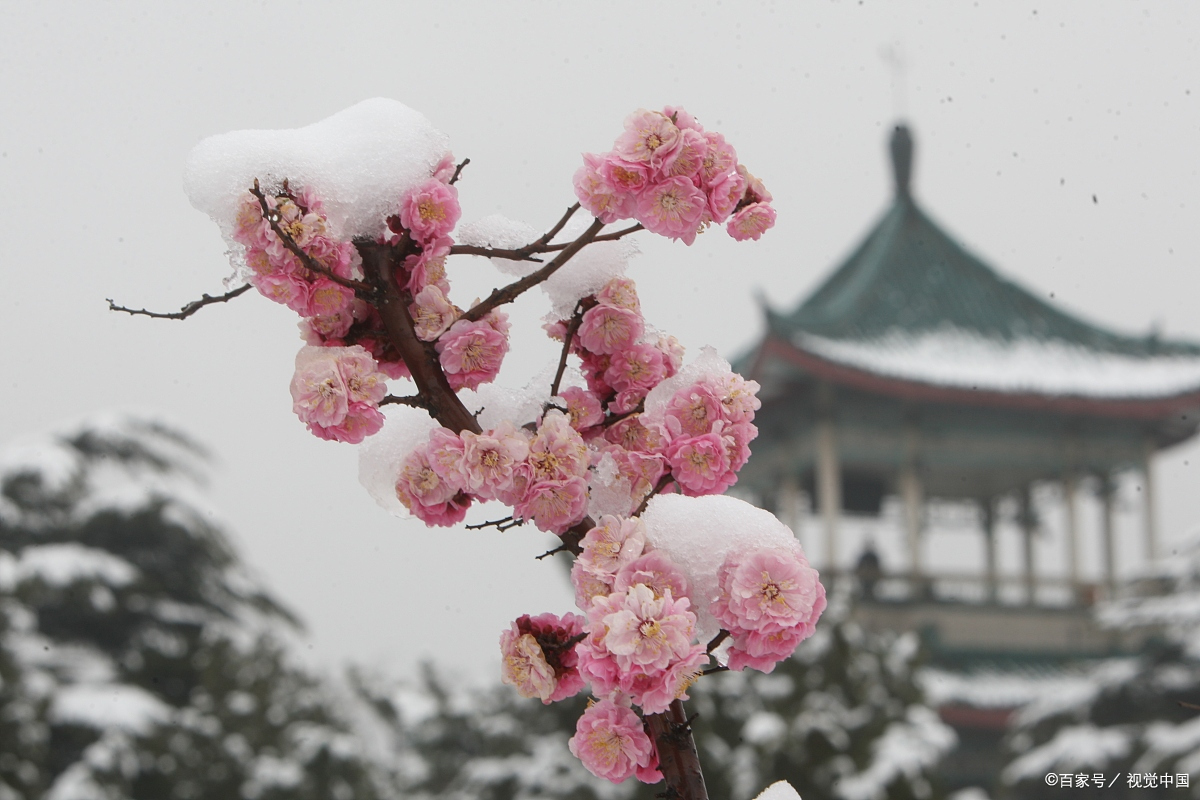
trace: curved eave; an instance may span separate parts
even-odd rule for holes
[[[1033,392],[1015,392],[947,386],[881,374],[828,359],[769,335],[755,356],[748,377],[757,380],[765,360],[774,357],[801,369],[816,378],[834,384],[907,401],[966,405],[1048,412],[1070,415],[1152,421],[1162,421],[1184,412],[1200,408],[1200,388],[1167,396],[1141,397],[1095,397],[1075,395],[1052,395]]]

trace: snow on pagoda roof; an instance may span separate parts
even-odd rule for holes
[[[913,140],[906,127],[897,125],[891,143],[896,192],[892,206],[843,263],[795,309],[784,314],[765,307],[769,335],[821,359],[881,376],[941,387],[1046,396],[1140,400],[1171,397],[1200,390],[1200,344],[1118,333],[1077,317],[1009,279],[964,248],[923,212],[910,192]]]
[[[1028,338],[1002,341],[952,327],[912,334],[898,331],[871,340],[827,338],[797,331],[791,335],[792,344],[821,358],[884,376],[940,386],[989,391],[1097,398],[1145,398],[1170,396],[1200,390],[1200,355],[1143,356],[1097,351],[1064,341]]]

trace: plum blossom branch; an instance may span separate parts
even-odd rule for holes
[[[256,178],[249,192],[257,199],[262,211],[263,218],[267,220],[272,230],[290,252],[297,257],[306,269],[319,274],[342,286],[352,289],[357,293],[369,293],[373,289],[369,284],[337,275],[303,250],[279,223],[278,214],[271,210]]]
[[[456,167],[454,172],[448,182],[448,185],[453,185],[458,181],[465,166],[466,166],[470,163],[470,158],[464,158]]]
[[[594,242],[602,242],[618,240],[628,235],[645,229],[643,225],[639,223],[624,229],[610,233],[597,236],[590,241]],[[570,242],[564,244],[548,245],[542,248],[541,252],[555,252],[570,246]]]
[[[518,520],[510,516],[497,520],[492,520],[476,524],[469,524],[464,527],[468,530],[481,530],[488,527],[494,527],[501,532],[524,525],[525,519]]]
[[[110,298],[106,298],[109,305],[109,311],[123,312],[133,315],[142,315],[154,318],[167,319],[185,319],[208,305],[227,302],[243,294],[251,288],[251,284],[245,284],[220,296],[211,296],[206,293],[201,295],[201,299],[186,304],[177,312],[155,312],[144,309],[133,309],[118,305]]]
[[[451,254],[466,254],[520,261],[531,261],[539,262],[543,261],[533,256],[534,253],[546,252],[552,250],[556,251],[563,249],[566,245],[547,246],[550,241],[558,234],[579,208],[581,204],[577,203],[568,208],[560,220],[538,239],[533,242],[519,248],[511,249],[492,248],[466,245],[454,245],[451,249]]]
[[[379,403],[379,405],[399,404],[428,410],[428,405],[425,399],[421,395],[399,396],[388,394]]]
[[[585,232],[565,247],[555,259],[533,273],[491,293],[488,298],[473,307],[463,314],[460,319],[468,321],[477,321],[499,306],[512,302],[527,290],[545,281],[572,258],[575,254],[592,241],[605,224],[597,218]]]
[[[730,632],[722,628],[719,633],[709,642],[706,648],[706,653],[711,653],[725,641],[730,636]]]
[[[556,373],[550,388],[550,396],[554,397],[558,395],[562,378],[564,374],[572,341],[582,322],[582,316],[585,309],[582,299],[576,305],[569,323],[564,334],[564,341]]]

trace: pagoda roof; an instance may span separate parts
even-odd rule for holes
[[[1062,399],[1150,401],[1200,393],[1200,344],[1162,340],[1156,335],[1126,336],[1075,317],[1001,275],[954,240],[922,210],[911,195],[912,139],[906,127],[897,125],[891,143],[896,190],[892,206],[845,261],[796,310],[782,314],[764,306],[768,325],[767,341],[749,365],[752,378],[764,368],[763,358],[784,356],[792,365],[836,383],[852,382],[864,387],[863,378],[878,376],[885,393],[910,393],[914,385],[996,395]]]

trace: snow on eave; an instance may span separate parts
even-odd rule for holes
[[[1149,399],[1175,396],[1200,390],[1200,356],[1169,355],[1141,357],[1112,353],[1099,353],[1065,342],[1029,338],[1006,341],[988,338],[950,326],[919,334],[896,332],[871,340],[841,340],[796,331],[790,342],[799,349],[826,360],[882,376],[943,387],[1052,396],[1113,399]]]

